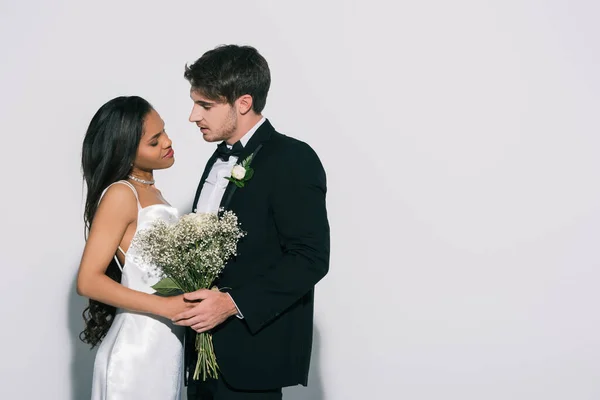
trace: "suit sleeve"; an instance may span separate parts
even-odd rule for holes
[[[281,167],[275,173],[275,178],[271,201],[273,215],[283,253],[281,257],[266,274],[255,280],[230,292],[252,333],[256,333],[263,327],[308,293],[328,272],[330,247],[329,226],[326,208],[326,175],[321,163],[314,151],[306,144],[299,142],[295,148],[282,158]]]

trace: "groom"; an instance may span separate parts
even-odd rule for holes
[[[314,286],[329,270],[329,228],[326,209],[326,176],[318,156],[307,144],[279,133],[261,113],[265,106],[270,84],[270,71],[266,61],[253,47],[228,45],[218,47],[208,52],[186,69],[185,77],[191,84],[190,94],[194,103],[190,118],[199,128],[205,141],[219,143],[215,152],[208,161],[197,190],[193,207],[197,213],[216,212],[221,208],[237,213],[242,228],[247,234],[239,243],[237,256],[228,263],[217,284],[221,291],[200,290],[186,295],[187,300],[199,301],[197,306],[175,317],[176,324],[190,327],[197,332],[211,331],[220,372],[218,379],[204,382],[191,380],[196,361],[193,340],[186,340],[186,367],[189,400],[282,399],[282,387],[300,384],[307,385],[312,342]]]

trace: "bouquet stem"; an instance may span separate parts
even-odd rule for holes
[[[208,378],[218,378],[218,367],[212,341],[212,334],[205,332],[196,334],[195,346],[198,356],[195,371],[193,377],[194,380],[199,380],[201,375],[204,382]]]

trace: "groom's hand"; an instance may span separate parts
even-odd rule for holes
[[[226,293],[214,290],[201,289],[194,292],[184,294],[185,300],[198,303],[194,307],[177,315],[173,318],[173,322],[177,325],[184,326],[189,326],[197,332],[205,332],[215,327],[225,321],[229,317],[237,314],[236,306],[230,296]]]

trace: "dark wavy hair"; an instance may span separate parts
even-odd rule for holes
[[[140,97],[134,96],[115,98],[109,101],[98,110],[92,119],[87,130],[83,143],[82,156],[82,170],[87,189],[84,216],[86,232],[86,239],[93,222],[103,191],[113,183],[126,178],[131,171],[143,131],[144,119],[153,108],[149,102]],[[86,326],[79,336],[80,340],[88,344],[93,348],[101,342],[111,325],[116,312],[115,307],[90,299],[88,307],[83,311],[83,316]],[[106,269],[106,275],[117,282],[121,281],[121,272],[113,258]]]
[[[240,96],[247,94],[252,96],[253,100],[252,108],[257,113],[261,113],[265,106],[271,81],[269,66],[264,57],[254,48],[250,46],[223,45],[207,52],[191,65],[185,67],[184,77],[189,81],[193,89],[198,91],[213,101],[221,101],[224,97],[231,106]]]

